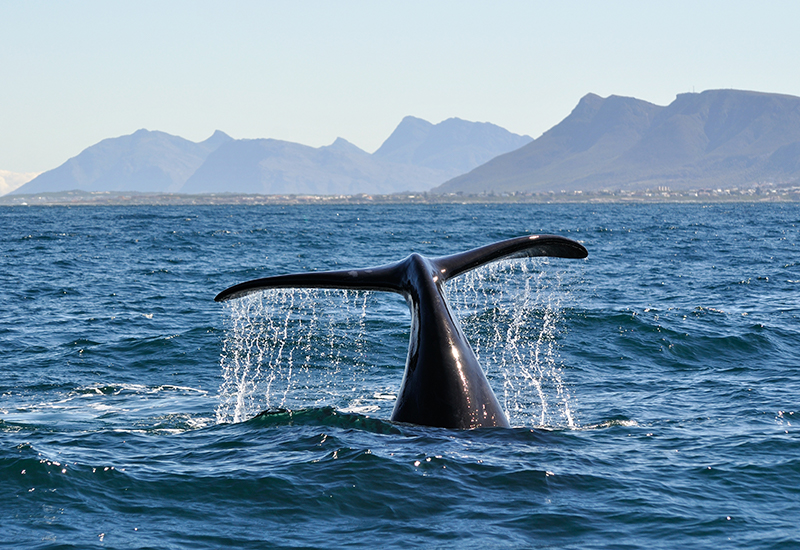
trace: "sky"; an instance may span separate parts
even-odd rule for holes
[[[537,137],[564,118],[585,94],[632,96],[664,106],[681,93],[726,87],[800,96],[800,2],[794,1],[505,1],[349,1],[151,0],[0,1],[0,171],[35,172],[51,170],[102,139],[129,134],[141,128],[162,131],[200,142],[219,129],[236,138],[276,138],[318,147],[342,137],[369,152],[376,150],[405,116],[412,115],[436,123],[451,117],[497,124],[513,132]]]

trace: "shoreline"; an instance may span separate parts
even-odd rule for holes
[[[295,205],[326,204],[335,205],[358,204],[559,204],[569,203],[610,204],[675,203],[781,203],[800,202],[800,187],[770,187],[766,188],[744,189],[673,191],[644,191],[592,192],[580,191],[539,193],[487,194],[468,195],[463,194],[402,193],[387,195],[271,195],[228,193],[215,193],[192,195],[176,193],[104,192],[74,191],[25,195],[7,195],[0,197],[0,206],[52,206],[189,205]]]

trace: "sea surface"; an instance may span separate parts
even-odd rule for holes
[[[699,548],[800,549],[800,204],[619,205],[534,205],[1,207],[0,250],[0,548],[89,548],[502,548],[649,549]],[[547,232],[577,239],[590,251],[587,260],[530,259],[494,264],[449,281],[446,292],[514,427],[458,431],[392,423],[389,419],[405,366],[410,316],[401,296],[375,292],[304,290],[268,291],[222,304],[212,300],[219,291],[244,280],[292,272],[381,265],[415,252],[433,256],[455,253],[502,239]]]

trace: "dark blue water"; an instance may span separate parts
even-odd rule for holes
[[[340,547],[579,548],[799,548],[800,540],[800,205],[535,205],[2,208],[0,351],[0,546],[10,548],[336,548]],[[264,294],[226,307],[213,302],[214,294],[236,282],[279,273],[382,264],[416,252],[440,256],[525,233],[557,233],[581,241],[591,253],[587,260],[535,260],[488,269],[455,282],[449,292],[514,428],[461,431],[396,425],[388,421],[406,357],[409,316],[402,298],[374,293],[297,292]],[[274,413],[252,418],[267,407]]]

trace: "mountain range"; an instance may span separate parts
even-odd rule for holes
[[[760,183],[792,183],[800,180],[800,97],[738,90],[712,90],[681,94],[669,105],[661,106],[631,97],[585,95],[566,118],[536,139],[515,134],[495,125],[452,118],[437,124],[406,116],[378,150],[371,154],[340,138],[330,145],[316,148],[276,139],[234,139],[220,131],[198,144],[163,132],[140,130],[130,135],[103,140],[53,170],[43,173],[11,192],[21,194],[75,190],[198,193],[236,193],[324,195],[431,191],[435,193],[479,193],[626,190],[666,187],[673,189],[729,188]]]
[[[498,157],[435,188],[435,193],[530,192],[569,190],[617,190],[668,187],[675,189],[732,187],[761,182],[792,182],[800,179],[800,97],[736,90],[710,90],[699,93],[681,94],[666,107],[629,97],[586,95],[564,120],[527,145]]]
[[[14,195],[74,190],[194,193],[331,194],[386,193],[427,190],[455,176],[468,171],[498,155],[518,148],[533,140],[528,136],[519,136],[493,124],[470,122],[454,118],[435,124],[413,117],[406,117],[378,150],[372,155],[339,137],[332,145],[317,148],[275,139],[234,139],[219,130],[205,141],[197,143],[162,132],[141,130],[129,135],[104,140],[90,147],[55,169],[45,172],[15,190]]]

